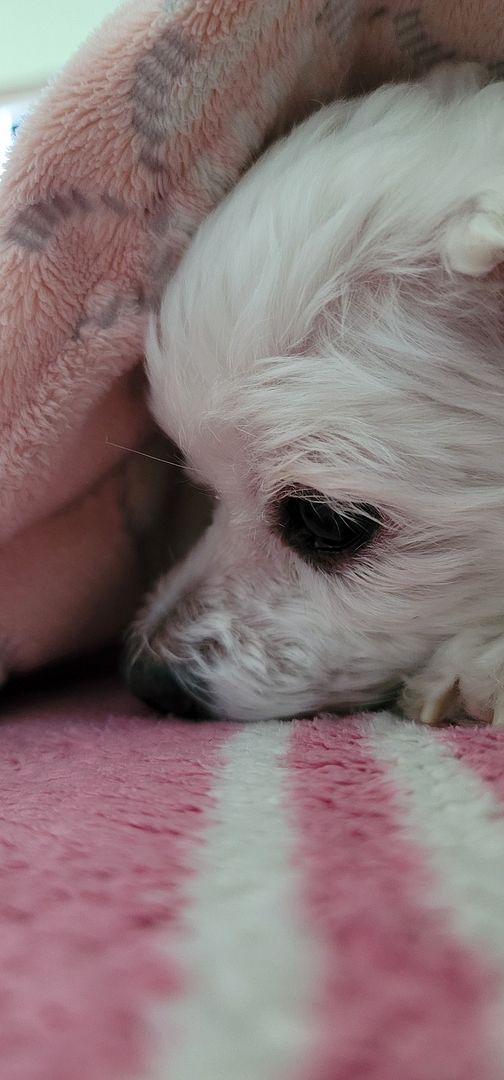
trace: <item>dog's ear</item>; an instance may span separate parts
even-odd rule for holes
[[[442,253],[446,263],[452,271],[473,276],[481,276],[488,273],[504,261],[504,184],[503,193],[499,196],[493,193],[480,197],[475,205],[449,221],[443,236]]]

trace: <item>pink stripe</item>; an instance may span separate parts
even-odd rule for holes
[[[498,800],[504,802],[504,730],[500,728],[494,728],[486,726],[477,726],[468,728],[458,727],[447,728],[436,732],[436,736],[449,748],[453,756],[461,761],[470,768],[484,781],[492,788],[494,794]]]
[[[11,707],[1,727],[0,847],[2,851],[0,899],[0,1055],[2,1080],[119,1080],[146,1075],[146,1062],[155,1050],[146,1023],[150,1005],[177,992],[180,979],[174,964],[162,954],[168,933],[176,928],[181,899],[181,886],[192,867],[195,843],[210,804],[209,787],[231,727],[219,724],[199,725],[155,719],[124,693],[97,682],[49,701]]]
[[[496,1074],[490,1062],[487,1009],[492,999],[493,978],[453,936],[443,914],[429,905],[428,896],[433,897],[432,884],[419,851],[405,839],[397,813],[393,785],[370,752],[364,723],[357,721],[318,720],[296,724],[289,756],[292,808],[301,839],[299,856],[307,884],[306,904],[313,933],[321,938],[326,962],[326,979],[320,1004],[322,1031],[319,1060],[299,1073],[310,1080],[471,1080],[495,1080]]]

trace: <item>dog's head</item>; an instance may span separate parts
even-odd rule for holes
[[[134,628],[130,678],[141,694],[165,709],[254,719],[385,702],[443,638],[476,620],[504,613],[504,512],[502,290],[496,268],[504,250],[504,87],[497,85],[478,90],[467,68],[453,79],[448,94],[428,82],[385,88],[363,99],[322,109],[261,159],[202,227],[165,294],[159,319],[153,321],[147,346],[152,406],[160,425],[183,450],[191,473],[215,498],[214,521],[185,560],[160,582]]]

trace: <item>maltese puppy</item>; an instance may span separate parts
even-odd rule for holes
[[[141,697],[164,710],[190,716],[214,715],[250,720],[377,706],[399,698],[408,716],[432,723],[464,713],[481,720],[504,721],[504,402],[503,283],[497,267],[504,259],[504,84],[486,85],[476,64],[440,68],[417,83],[386,86],[369,95],[323,108],[267,151],[201,227],[164,294],[159,316],[151,321],[147,350],[152,409],[161,427],[181,449],[191,476],[214,496],[214,520],[184,560],[159,582],[133,629],[128,665],[131,686]]]

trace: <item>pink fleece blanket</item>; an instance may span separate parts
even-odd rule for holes
[[[412,74],[448,56],[481,58],[497,75],[504,70],[504,15],[501,0],[386,0],[165,0],[137,0],[123,5],[87,42],[42,97],[21,131],[0,188],[0,678],[111,640],[131,617],[147,573],[149,535],[177,528],[170,509],[171,471],[145,467],[106,440],[148,450],[153,428],[146,411],[140,366],[146,317],[199,222],[233,184],[267,138],[326,99],[353,88],[371,86],[391,76]]]
[[[432,731],[383,716],[245,725],[159,721],[113,685],[95,683],[44,698],[13,701],[2,717],[0,785],[0,1071],[2,1080],[504,1080],[504,732],[491,729]]]

